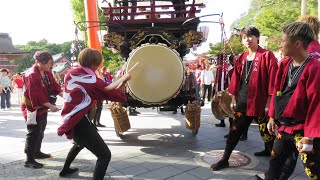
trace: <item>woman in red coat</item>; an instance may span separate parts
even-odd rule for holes
[[[58,135],[61,136],[65,134],[68,139],[74,139],[75,144],[69,152],[63,168],[59,176],[64,176],[77,171],[78,169],[74,168],[70,168],[70,165],[80,151],[84,148],[86,148],[94,154],[98,158],[93,176],[94,180],[103,180],[111,157],[111,153],[108,147],[97,131],[95,127],[91,122],[86,115],[95,101],[103,99],[113,101],[121,102],[125,101],[125,97],[122,91],[126,82],[130,77],[128,74],[125,75],[117,81],[108,85],[105,81],[97,77],[95,73],[102,63],[102,56],[100,52],[94,49],[86,48],[79,53],[78,60],[80,65],[74,69],[70,69],[66,75],[64,84],[65,96],[65,102],[61,113],[64,123],[58,129]]]
[[[38,168],[42,168],[43,164],[36,162],[35,159],[51,158],[51,154],[45,154],[40,151],[43,137],[47,122],[48,108],[52,112],[58,111],[58,109],[55,105],[55,96],[59,95],[62,96],[61,86],[55,81],[51,71],[53,64],[53,60],[52,56],[49,52],[43,51],[39,51],[34,54],[35,63],[25,74],[23,78],[24,89],[22,101],[21,106],[22,113],[26,121],[28,134],[27,134],[25,148],[25,152],[27,155],[27,160],[25,163],[26,167]]]

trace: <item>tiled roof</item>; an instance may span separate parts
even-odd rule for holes
[[[12,40],[8,33],[0,33],[0,54],[26,54],[27,52],[22,51],[14,47],[12,43]]]
[[[71,67],[66,61],[65,63],[57,64],[57,66],[53,68],[53,72],[54,71],[59,73],[62,72],[66,69],[70,69]]]
[[[66,58],[71,64],[71,61],[63,54],[65,53],[60,53],[52,56],[55,64],[56,63],[59,61],[60,61],[61,58],[66,57]]]

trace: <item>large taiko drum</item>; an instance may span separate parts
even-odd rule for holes
[[[184,67],[181,59],[178,53],[174,50],[169,48],[163,44],[144,44],[131,52],[128,58],[126,70],[130,70],[138,61],[139,65],[134,70],[130,72],[131,76],[131,80],[128,83],[129,94],[135,99],[141,101],[142,103],[151,105],[154,104],[163,104],[167,102],[171,99],[178,95],[183,84],[185,79],[184,72]]]

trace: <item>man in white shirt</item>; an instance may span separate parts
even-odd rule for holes
[[[210,63],[207,63],[206,66],[205,70],[202,71],[201,76],[201,82],[203,86],[203,95],[202,99],[205,100],[205,98],[207,90],[208,90],[208,94],[207,98],[208,102],[210,102],[212,95],[212,85],[214,82],[214,78],[213,73],[210,69]]]

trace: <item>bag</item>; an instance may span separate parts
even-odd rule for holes
[[[27,119],[26,124],[29,125],[36,125],[37,123],[36,119],[37,111],[38,110],[36,110],[32,112],[27,110]]]
[[[6,87],[2,88],[2,93],[12,92],[12,91],[11,87]]]

